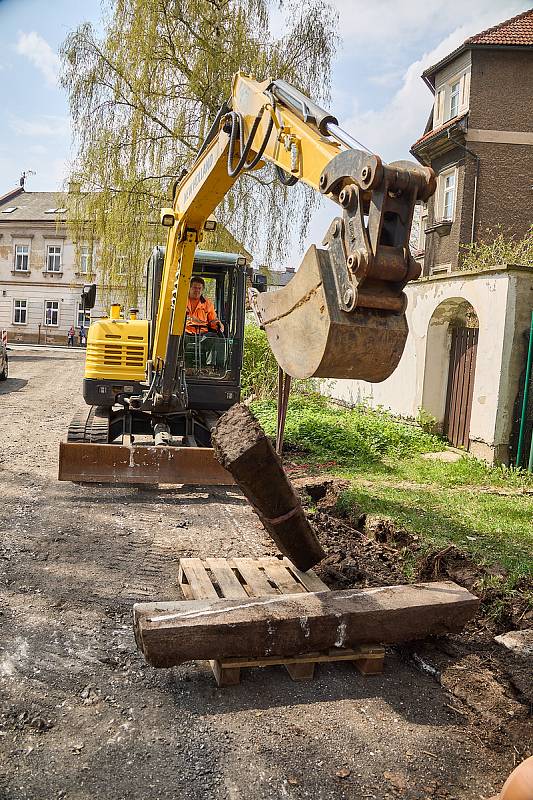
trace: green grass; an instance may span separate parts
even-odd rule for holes
[[[360,509],[370,514],[389,518],[397,524],[420,536],[423,549],[454,544],[471,555],[481,565],[499,564],[509,573],[503,582],[509,591],[524,577],[533,579],[533,496],[520,492],[533,486],[533,475],[524,471],[490,466],[479,460],[466,456],[453,463],[423,459],[421,454],[444,449],[444,441],[413,426],[399,422],[386,413],[361,408],[350,410],[332,406],[324,397],[295,395],[290,400],[286,428],[286,443],[305,452],[287,455],[291,460],[304,462],[308,467],[351,480],[351,487],[339,499],[341,510],[349,515],[351,509]],[[275,433],[276,409],[272,400],[254,403],[252,407],[269,436]]]

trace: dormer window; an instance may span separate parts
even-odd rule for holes
[[[436,85],[433,119],[433,128],[436,128],[448,121],[468,111],[470,83],[470,67],[451,78]]]

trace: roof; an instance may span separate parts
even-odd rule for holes
[[[467,116],[468,112],[462,114],[449,120],[438,127],[426,133],[421,137],[412,145],[412,149],[438,135],[447,129],[454,127],[457,123],[461,121]]]
[[[64,220],[64,214],[50,213],[51,209],[66,208],[61,203],[66,203],[66,195],[56,192],[29,192],[24,191],[14,196],[14,192],[10,192],[0,198],[0,223],[16,221],[38,222],[43,221],[57,223],[58,217]],[[10,212],[6,213],[7,208],[15,208]]]
[[[473,36],[466,40],[464,44],[507,46],[533,46],[533,9],[530,9],[512,18],[485,30],[480,33]]]
[[[423,78],[431,79],[437,71],[463,52],[469,49],[494,46],[519,48],[524,47],[533,47],[533,8],[514,17],[504,21],[465,40],[462,45],[435,64],[425,70],[422,74]]]

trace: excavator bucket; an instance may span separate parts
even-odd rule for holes
[[[397,366],[403,352],[408,332],[405,314],[359,306],[348,312],[340,308],[330,252],[311,245],[300,267],[288,285],[274,292],[255,294],[252,303],[257,316],[266,333],[271,348],[280,367],[289,375],[296,378],[323,377],[353,379],[361,379],[371,382],[379,382],[389,377]]]

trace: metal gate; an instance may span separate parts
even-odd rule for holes
[[[452,333],[444,430],[445,434],[452,445],[468,449],[471,412],[478,337],[478,328],[454,327]]]

